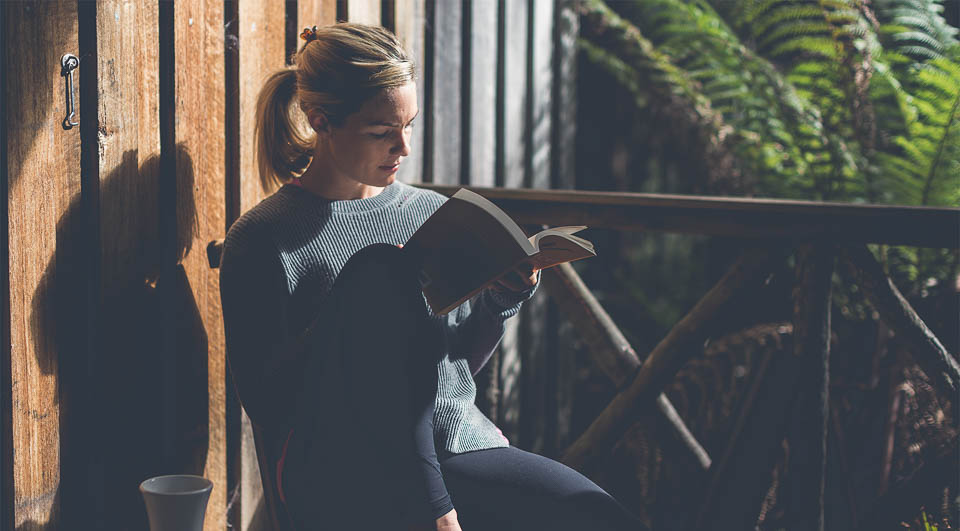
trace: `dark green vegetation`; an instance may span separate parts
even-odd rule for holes
[[[960,206],[960,44],[955,27],[957,4],[918,0],[822,1],[582,0],[579,7],[581,29],[577,168],[578,188],[664,193],[688,193],[894,204]],[[827,528],[851,529],[864,522],[883,494],[911,475],[957,432],[950,422],[950,397],[938,397],[911,359],[909,349],[891,334],[841,267],[834,275],[830,445],[827,481]],[[651,349],[725,270],[739,252],[741,241],[683,235],[597,233],[587,236],[596,243],[601,256],[582,265],[584,278],[641,355]],[[684,369],[667,394],[712,456],[721,452],[745,393],[764,356],[789,352],[793,263],[785,263],[772,274],[762,294],[722,324],[725,331],[706,346],[704,355]],[[621,443],[604,479],[657,529],[686,529],[699,510],[700,494],[690,485],[703,481],[692,468],[670,456],[670,442],[650,426],[638,426]],[[958,250],[878,247],[873,251],[904,294],[952,354],[958,352]],[[772,469],[770,493],[758,518],[762,529],[790,528],[788,494],[778,488],[786,475],[786,444]],[[923,500],[930,521],[957,526],[955,486]],[[604,406],[602,379],[583,375],[580,390]],[[591,420],[597,409],[582,401],[574,432]]]

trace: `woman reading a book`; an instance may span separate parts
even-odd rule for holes
[[[227,232],[220,272],[228,361],[241,402],[262,436],[257,448],[277,463],[276,479],[286,512],[297,529],[461,529],[609,529],[639,529],[634,518],[603,490],[580,474],[555,461],[511,447],[497,428],[476,407],[474,378],[500,341],[505,323],[536,290],[537,272],[521,266],[447,315],[433,315],[425,305],[414,263],[400,247],[446,198],[396,181],[396,172],[410,152],[410,132],[418,112],[413,65],[393,34],[381,28],[346,23],[305,30],[294,67],[277,72],[266,80],[257,105],[257,152],[261,180],[267,190],[279,181],[281,188],[241,217]]]

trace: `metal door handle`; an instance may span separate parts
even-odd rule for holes
[[[64,129],[69,129],[80,124],[73,121],[75,114],[75,106],[73,82],[73,72],[79,65],[79,59],[74,55],[69,53],[62,56],[61,61],[62,70],[61,75],[67,77],[67,84],[68,116],[64,119],[63,124]]]

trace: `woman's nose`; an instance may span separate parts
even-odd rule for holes
[[[409,155],[410,151],[410,133],[406,130],[402,130],[398,136],[398,142],[396,142],[392,148],[392,152],[405,157]]]

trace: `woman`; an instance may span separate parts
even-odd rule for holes
[[[258,164],[265,189],[278,180],[282,187],[239,219],[227,234],[221,266],[221,290],[228,356],[238,394],[251,419],[266,436],[262,449],[280,457],[278,482],[287,512],[298,529],[451,529],[558,529],[638,529],[635,520],[609,495],[580,474],[556,462],[509,446],[502,434],[476,407],[474,378],[501,339],[505,323],[535,291],[539,273],[522,266],[447,316],[433,316],[425,305],[413,265],[399,248],[446,198],[396,181],[397,168],[410,153],[410,130],[418,112],[413,65],[394,36],[382,28],[344,23],[305,31],[295,67],[277,72],[265,82],[257,107]],[[308,122],[312,137],[303,135],[297,120]]]

